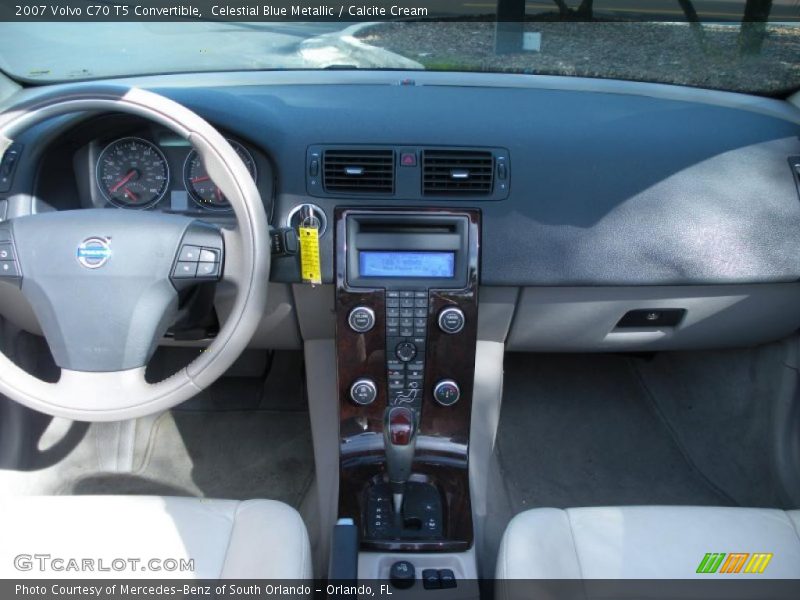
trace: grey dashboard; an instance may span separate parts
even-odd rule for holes
[[[757,294],[768,283],[783,291],[762,306],[785,313],[796,298],[800,269],[800,197],[798,190],[800,143],[800,111],[780,100],[657,85],[529,76],[382,72],[206,74],[202,81],[178,75],[119,81],[148,87],[190,107],[252,152],[258,163],[262,194],[271,205],[273,226],[282,226],[293,209],[309,201],[320,207],[331,221],[335,206],[464,207],[482,210],[481,286],[517,290],[501,302],[513,305],[501,318],[511,343],[522,349],[593,349],[613,331],[616,320],[609,315],[593,336],[565,345],[554,330],[531,329],[528,323],[548,315],[525,307],[565,305],[564,297],[541,301],[535,290],[569,289],[591,303],[604,301],[598,291],[616,287],[630,306],[642,308],[635,291],[649,287],[648,304],[662,301],[656,286],[669,286],[667,297],[736,297],[736,285]],[[308,150],[318,145],[378,148],[500,148],[508,153],[508,189],[501,199],[462,197],[362,193],[322,196],[309,189]],[[52,160],[54,148],[92,121],[63,119],[32,131],[24,142],[28,149],[8,199],[29,197],[57,207],[52,180],[43,186],[42,164]],[[104,127],[102,136],[78,135],[82,143],[73,145],[73,164],[61,172],[83,203],[91,201],[91,149],[105,140],[130,133],[131,128]],[[297,257],[274,259],[271,278],[276,285],[300,282]],[[333,234],[330,227],[321,238],[323,283],[333,282]],[[775,336],[800,324],[792,314],[769,332]],[[645,346],[681,347],[681,337],[669,341],[639,340]],[[612,340],[610,347],[625,348],[631,337]],[[574,319],[576,312],[559,312],[559,319]],[[583,327],[593,327],[587,316]]]

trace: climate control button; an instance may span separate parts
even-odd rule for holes
[[[438,319],[438,326],[444,333],[451,334],[455,334],[459,332],[464,328],[465,322],[465,317],[463,312],[457,307],[448,307],[439,312]]]
[[[445,379],[438,382],[435,386],[433,392],[434,399],[442,406],[452,406],[460,399],[460,389],[457,383],[451,379]]]
[[[371,308],[364,306],[358,306],[351,310],[348,317],[348,323],[352,330],[356,331],[358,333],[365,333],[371,330],[375,324],[375,316],[374,312]]]
[[[365,406],[370,404],[377,398],[377,388],[375,384],[371,379],[365,378],[357,379],[351,386],[350,391],[350,396],[353,402],[359,405]]]

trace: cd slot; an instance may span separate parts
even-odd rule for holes
[[[382,235],[389,234],[441,234],[456,233],[456,227],[452,224],[412,224],[369,222],[360,224],[360,234],[378,234]]]

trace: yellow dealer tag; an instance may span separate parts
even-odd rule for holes
[[[318,229],[311,227],[299,227],[301,268],[303,281],[311,283],[312,285],[321,284],[321,273]]]

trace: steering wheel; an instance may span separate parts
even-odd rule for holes
[[[168,128],[195,147],[212,179],[231,204],[237,221],[235,228],[220,228],[187,216],[116,209],[88,209],[32,214],[0,223],[0,247],[10,248],[15,278],[3,277],[1,286],[13,281],[31,304],[62,376],[55,384],[33,377],[0,352],[0,393],[39,412],[84,421],[108,421],[134,418],[165,410],[194,396],[221,376],[242,353],[256,330],[266,307],[270,262],[268,221],[261,197],[244,163],[225,138],[201,117],[176,102],[144,89],[112,86],[83,86],[40,95],[12,106],[0,116],[0,159],[19,133],[48,118],[79,111],[124,112],[147,118]],[[231,313],[210,345],[191,364],[159,383],[145,381],[145,367],[177,312],[179,290],[195,283],[223,279],[235,286],[236,295]]]

